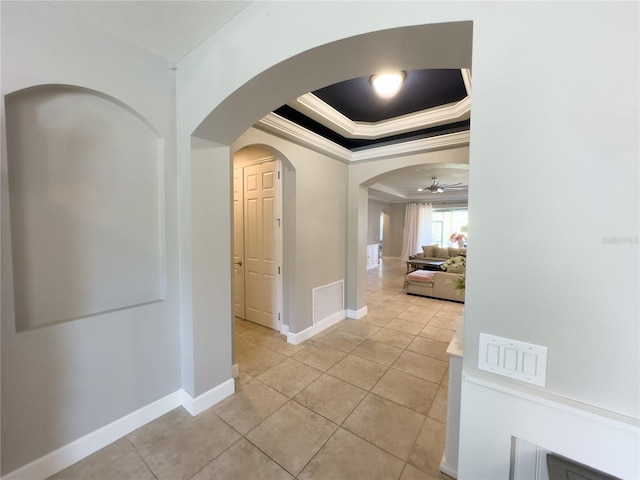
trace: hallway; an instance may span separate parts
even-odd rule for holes
[[[359,320],[344,320],[299,345],[291,345],[277,332],[236,318],[235,348],[240,375],[236,380],[236,393],[197,417],[192,417],[182,408],[176,409],[53,477],[57,480],[122,478],[171,480],[178,479],[344,479],[424,479],[449,478],[439,472],[445,433],[448,359],[445,351],[453,333],[453,323],[462,308],[462,304],[406,295],[402,290],[405,262],[385,260],[381,266],[368,272],[368,315]]]

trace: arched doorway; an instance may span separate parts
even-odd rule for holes
[[[216,145],[219,150],[213,159],[228,160],[217,164],[209,173],[231,179],[230,146],[249,127],[264,115],[301,94],[344,79],[369,74],[385,65],[392,65],[400,69],[439,68],[470,68],[471,62],[472,22],[452,22],[454,23],[413,26],[375,32],[339,40],[301,53],[268,68],[251,78],[222,100],[214,98],[210,89],[192,89],[185,91],[184,104],[200,105],[208,103],[212,108],[204,120],[200,114],[205,113],[201,106],[185,114],[184,121],[179,123],[183,130],[177,133],[202,138]],[[366,228],[366,211],[366,192],[360,193],[358,185],[353,186],[350,172],[355,165],[348,165],[349,186],[346,203],[347,217],[345,259],[346,263],[345,282],[346,311],[350,314],[359,312],[366,302],[366,245],[361,245],[359,239]],[[294,333],[307,328],[307,311],[310,307],[309,292],[304,289],[292,295],[292,309],[297,311],[296,323],[291,325]],[[215,72],[215,62],[205,65],[210,59],[202,57],[199,65],[185,65],[184,74],[188,75],[194,70]],[[230,287],[233,279],[231,269],[216,273],[216,280]],[[219,194],[220,208],[231,210],[229,189]],[[179,139],[178,158],[179,163],[191,156]],[[193,317],[194,335],[200,323],[205,330],[206,319]],[[225,310],[218,309],[220,315],[232,316],[231,301]],[[230,247],[220,256],[228,260],[231,256]],[[189,201],[193,206],[198,202],[198,198],[191,197]],[[220,343],[225,341],[217,337],[212,343]],[[194,270],[202,267],[198,263],[193,262]],[[427,44],[439,48],[424,49]],[[192,229],[203,227],[191,224]],[[192,302],[200,302],[195,295]],[[297,281],[299,290],[302,284]]]

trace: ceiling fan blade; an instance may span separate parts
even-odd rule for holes
[[[442,187],[447,188],[456,186],[460,186],[463,184],[460,182],[456,182],[458,183],[448,184],[441,184]]]

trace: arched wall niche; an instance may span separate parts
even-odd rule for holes
[[[73,85],[47,84],[19,90],[6,96],[7,153],[12,257],[16,331],[23,331],[159,301],[165,297],[164,164],[164,141],[149,122],[122,102],[101,92]]]

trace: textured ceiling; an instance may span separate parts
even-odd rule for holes
[[[155,1],[55,1],[50,3],[113,35],[140,47],[171,62],[177,62],[253,2],[242,1]]]

